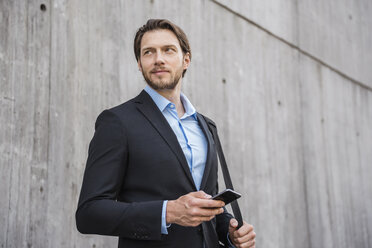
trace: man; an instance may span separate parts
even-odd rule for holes
[[[76,216],[77,227],[80,232],[84,233],[119,236],[119,247],[165,247],[210,248],[219,247],[219,241],[229,247],[255,247],[255,234],[252,226],[245,223],[240,229],[236,230],[237,222],[225,209],[224,202],[210,199],[217,191],[217,158],[213,138],[208,129],[208,125],[203,116],[197,113],[187,97],[181,93],[182,79],[191,61],[191,50],[186,36],[180,28],[167,20],[150,20],[137,31],[134,42],[134,50],[138,65],[148,85],[138,96],[123,104],[103,112],[97,117],[94,136],[90,144],[88,158]]]

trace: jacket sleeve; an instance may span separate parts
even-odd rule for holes
[[[233,218],[233,217],[224,207],[224,213],[220,214],[221,215],[216,216],[216,231],[218,235],[219,241],[220,241],[227,247],[229,247],[229,243],[227,239],[227,237],[229,229],[229,223],[231,218]]]
[[[128,147],[125,128],[118,117],[113,113],[107,110],[100,114],[96,121],[95,132],[94,136],[89,146],[89,153],[85,170],[76,216],[77,229],[82,233],[87,234],[96,234],[118,236],[134,239],[147,240],[159,240],[161,237],[161,223],[162,201],[133,202],[129,203],[117,201],[117,197],[123,181],[127,165],[128,151]]]

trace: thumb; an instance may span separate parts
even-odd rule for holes
[[[234,218],[233,217],[230,221],[229,230],[229,232],[234,231],[238,225],[238,223],[236,219]]]
[[[205,191],[199,190],[201,191],[194,192],[194,196],[198,198],[207,199],[211,198],[212,197],[204,192]]]

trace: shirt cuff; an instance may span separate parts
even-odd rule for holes
[[[167,225],[166,222],[166,212],[167,204],[168,200],[165,200],[163,203],[162,211],[161,228],[161,234],[168,234],[167,227],[168,229],[171,225],[172,224]]]
[[[228,245],[227,243],[228,246],[226,247],[231,248],[236,248],[232,243],[230,240],[229,235],[229,233],[227,233],[227,237]]]

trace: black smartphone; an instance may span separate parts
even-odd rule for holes
[[[229,189],[225,189],[225,190],[219,193],[211,198],[213,200],[220,200],[226,203],[224,204],[226,205],[237,199],[241,197],[241,194],[233,190]]]

